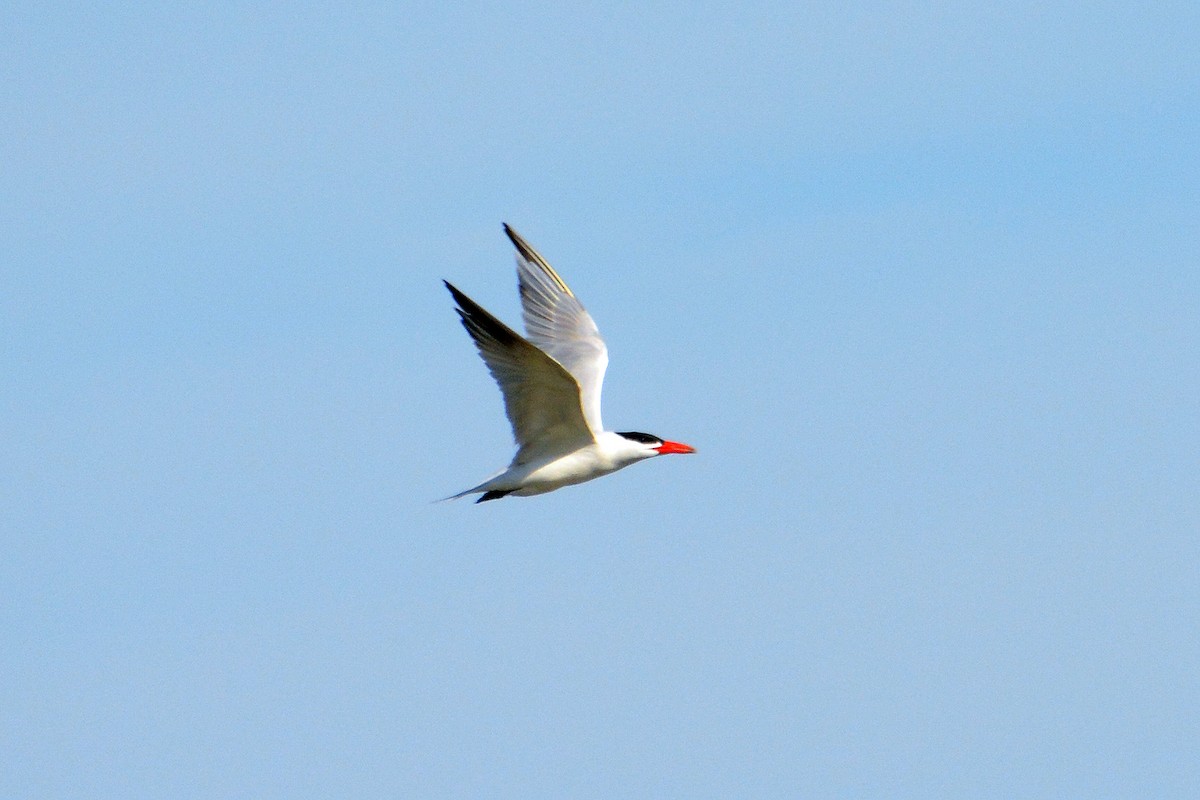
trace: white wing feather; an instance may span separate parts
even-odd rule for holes
[[[578,384],[583,416],[594,437],[603,431],[601,412],[601,395],[604,376],[608,362],[607,348],[594,321],[566,284],[547,261],[506,224],[503,228],[516,248],[519,285],[528,340],[550,356],[569,372]]]

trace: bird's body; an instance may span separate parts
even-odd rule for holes
[[[643,433],[603,431],[600,413],[601,386],[608,359],[606,346],[590,316],[550,265],[506,224],[504,228],[517,250],[519,286],[528,338],[517,334],[452,285],[445,283],[458,305],[458,313],[502,392],[519,451],[508,468],[486,481],[453,497],[481,493],[478,503],[512,494],[518,496],[536,495],[605,475],[641,460],[662,454],[695,452],[692,447]]]
[[[581,483],[608,474],[645,458],[644,447],[630,446],[630,442],[619,434],[611,432],[601,432],[595,441],[563,454],[550,454],[539,460],[523,464],[514,463],[495,477],[457,496],[478,492],[501,492],[518,496],[528,496],[546,493],[565,486]]]

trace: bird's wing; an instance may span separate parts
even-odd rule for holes
[[[502,391],[507,413],[518,448],[513,464],[524,464],[544,456],[560,455],[596,441],[585,420],[580,399],[580,390],[575,378],[557,361],[508,327],[448,282],[444,282],[457,304],[462,323],[473,339],[483,360]]]
[[[519,285],[528,340],[551,356],[573,376],[579,385],[584,418],[595,436],[602,432],[601,403],[602,384],[608,361],[607,349],[594,321],[567,285],[543,257],[506,223],[504,230],[516,248]]]

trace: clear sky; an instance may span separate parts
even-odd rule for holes
[[[0,11],[0,522],[0,797],[13,798],[1193,797],[1200,780],[1200,33],[1197,3],[743,4],[170,4],[100,10],[37,2]],[[664,458],[540,498],[432,504],[505,466],[513,451],[498,393],[456,319],[443,277],[513,324],[519,321],[513,259],[500,222],[510,222],[555,265],[588,307],[610,344],[605,422],[695,444],[697,456]]]

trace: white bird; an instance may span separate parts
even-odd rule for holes
[[[489,479],[448,499],[481,492],[478,503],[510,495],[531,496],[597,478],[642,460],[660,455],[694,453],[695,448],[642,432],[605,432],[601,420],[601,388],[608,361],[607,349],[592,318],[555,270],[506,223],[503,228],[516,248],[519,288],[527,337],[520,336],[448,282],[443,281],[456,302],[463,326],[471,335],[482,358],[501,390],[518,451],[508,467]]]

